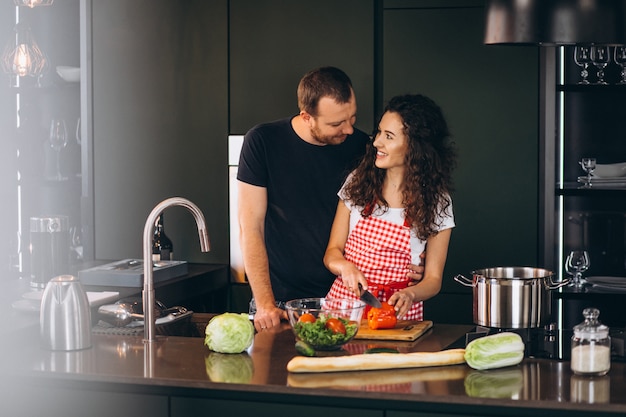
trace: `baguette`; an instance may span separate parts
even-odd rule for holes
[[[354,371],[375,370],[395,368],[409,368],[439,366],[460,364],[465,363],[464,354],[466,349],[450,349],[437,352],[391,353],[361,354],[346,356],[316,357],[308,357],[298,356],[291,359],[287,365],[287,371],[295,373],[308,373]]]
[[[443,367],[413,368],[397,369],[375,370],[369,371],[371,378],[364,379],[363,372],[359,371],[334,372],[326,373],[289,373],[287,376],[287,385],[293,387],[312,388],[335,387],[360,387],[366,385],[372,390],[376,390],[375,386],[383,386],[405,384],[415,382],[424,382],[460,380],[464,380],[468,373],[472,371],[468,366],[462,365],[452,365]]]

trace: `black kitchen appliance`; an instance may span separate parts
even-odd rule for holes
[[[460,348],[464,348],[470,342],[478,338],[503,332],[512,332],[520,335],[525,345],[525,357],[530,358],[536,358],[560,360],[570,360],[572,329],[559,330],[554,322],[545,326],[536,328],[512,329],[505,329],[477,326],[448,346],[445,349]],[[612,353],[612,360],[619,361],[626,361],[624,350],[624,328],[616,328],[610,330]]]

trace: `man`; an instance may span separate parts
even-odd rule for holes
[[[243,260],[246,273],[253,295],[251,306],[257,331],[279,326],[281,319],[287,319],[283,303],[295,298],[324,297],[336,277],[324,267],[323,260],[338,200],[337,193],[346,177],[362,156],[369,137],[363,132],[354,128],[357,110],[355,95],[349,78],[342,70],[332,67],[323,67],[308,72],[300,81],[297,92],[300,112],[296,116],[255,126],[245,136],[240,158],[237,178],[239,186],[239,219]]]

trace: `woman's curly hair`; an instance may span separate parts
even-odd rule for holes
[[[438,219],[451,204],[450,194],[452,190],[452,172],[456,166],[456,151],[450,137],[448,127],[440,107],[428,97],[421,95],[402,95],[391,98],[383,112],[397,113],[402,119],[404,133],[408,139],[408,151],[405,158],[406,166],[403,193],[403,204],[405,208],[405,218],[409,220],[418,237],[423,240],[437,233]],[[363,207],[362,214],[367,217],[373,203],[379,204],[384,210],[388,210],[388,204],[382,196],[382,191],[386,170],[375,167],[376,149],[371,141],[368,145],[366,153],[345,188],[346,198],[356,205]]]

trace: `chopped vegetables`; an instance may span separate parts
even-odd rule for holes
[[[304,356],[312,357],[315,356],[315,350],[305,342],[298,340],[297,342],[296,340],[295,348],[298,353]]]
[[[329,317],[325,315],[321,315],[313,322],[298,321],[293,327],[294,332],[298,338],[306,343],[315,349],[334,349],[345,343],[354,337],[358,330],[358,323],[341,318]]]
[[[307,313],[305,313],[301,315],[298,320],[300,322],[312,323],[316,320],[313,314]]]
[[[340,333],[345,335],[346,334],[346,330],[345,326],[339,319],[333,318],[329,318],[326,322],[325,327],[330,330],[334,333]]]
[[[368,324],[369,328],[373,330],[394,328],[397,322],[396,312],[393,306],[389,305],[387,302],[383,302],[381,308],[372,307],[369,311],[367,316],[368,320]]]

